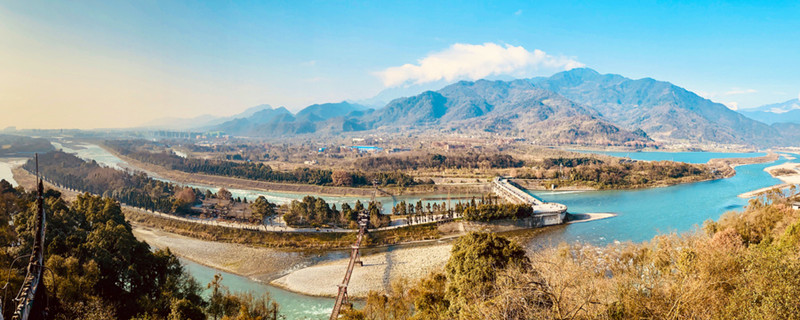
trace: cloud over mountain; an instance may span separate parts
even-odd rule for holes
[[[391,67],[376,73],[386,87],[392,87],[408,84],[420,84],[443,80],[451,81],[458,80],[475,80],[498,75],[509,75],[517,77],[525,77],[530,76],[538,70],[562,71],[584,66],[583,64],[569,57],[550,55],[541,50],[528,51],[523,46],[501,45],[493,43],[486,43],[479,45],[457,43],[442,51],[432,53],[425,57],[418,60],[417,64],[406,64],[401,66]]]

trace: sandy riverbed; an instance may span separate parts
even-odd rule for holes
[[[618,215],[614,213],[584,213],[582,214],[569,214],[569,220],[565,223],[569,224],[587,222],[604,219],[611,218]]]
[[[772,174],[772,171],[779,169],[783,169],[794,170],[795,172],[794,174],[774,176],[779,179],[785,183],[794,184],[800,184],[800,164],[796,163],[784,163],[784,164],[768,167],[763,170]]]
[[[449,258],[452,244],[434,244],[433,245],[405,248],[400,248],[376,254],[367,255],[362,257],[364,266],[355,266],[348,289],[348,295],[354,297],[365,297],[371,290],[384,292],[389,289],[392,282],[404,278],[412,282],[425,276],[434,271],[441,271]],[[274,285],[303,294],[319,296],[334,296],[338,290],[337,285],[341,283],[350,258],[328,262],[297,270],[270,283]]]
[[[168,248],[175,254],[181,257],[216,269],[263,281],[269,281],[279,277],[291,271],[306,266],[309,260],[300,252],[290,252],[267,248],[257,248],[244,245],[200,240],[150,228],[134,226],[133,231],[136,238],[147,243],[156,248]]]

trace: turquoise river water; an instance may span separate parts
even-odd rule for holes
[[[789,161],[782,158],[774,162],[740,166],[736,167],[737,174],[731,178],[656,188],[633,190],[595,191],[535,191],[530,193],[542,199],[567,205],[570,213],[613,212],[617,217],[585,223],[575,223],[562,228],[552,228],[543,235],[531,240],[531,246],[540,245],[549,245],[560,242],[582,241],[600,245],[616,241],[631,241],[638,242],[647,240],[658,234],[688,231],[709,219],[718,219],[724,212],[741,209],[747,203],[747,199],[737,197],[739,194],[781,183],[762,169]],[[761,153],[731,154],[701,152],[696,153],[636,152],[622,155],[637,160],[671,160],[696,163],[704,163],[712,158],[735,157],[755,157],[765,155]]]

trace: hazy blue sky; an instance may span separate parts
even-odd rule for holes
[[[111,127],[137,125],[152,118],[210,113],[227,116],[263,102],[295,111],[309,104],[371,97],[387,87],[434,81],[508,75],[519,77],[546,75],[582,64],[603,73],[616,73],[633,78],[649,77],[672,82],[719,102],[744,108],[796,98],[800,91],[800,1],[777,2],[651,2],[553,1],[497,2],[491,4],[429,1],[393,3],[378,1],[362,2],[239,2],[213,1],[206,3],[171,1],[0,1],[0,127]]]

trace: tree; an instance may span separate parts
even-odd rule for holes
[[[223,302],[224,296],[224,292],[222,291],[228,290],[220,283],[223,279],[222,274],[216,273],[214,278],[211,282],[207,284],[207,288],[211,290],[211,295],[209,298],[209,303],[207,309],[207,313],[211,316],[216,320],[224,314],[224,306]]]
[[[175,195],[175,198],[184,202],[189,203],[191,204],[196,202],[196,196],[195,192],[192,188],[188,187],[185,187]]]
[[[168,320],[206,320],[206,316],[201,308],[190,301],[185,299],[176,300],[173,301],[171,307],[171,311],[168,317]]]
[[[225,200],[230,200],[232,199],[232,195],[230,191],[223,187],[218,190],[217,195],[216,193],[217,198]]]
[[[265,218],[270,217],[276,214],[276,204],[269,202],[264,196],[260,196],[250,204],[250,208],[252,212],[254,218],[263,223]]]
[[[493,283],[498,271],[502,270],[511,265],[521,265],[526,266],[530,264],[523,248],[505,238],[489,233],[469,233],[456,241],[451,251],[451,255],[445,268],[448,281],[446,297],[450,302],[450,311],[457,314],[462,307],[474,301],[488,297],[491,292]]]
[[[173,203],[172,211],[178,213],[188,213],[192,205],[197,201],[195,191],[191,188],[187,187],[176,193]]]
[[[353,175],[348,172],[344,171],[334,171],[331,176],[332,181],[333,185],[338,186],[352,186],[354,181],[353,176]]]

